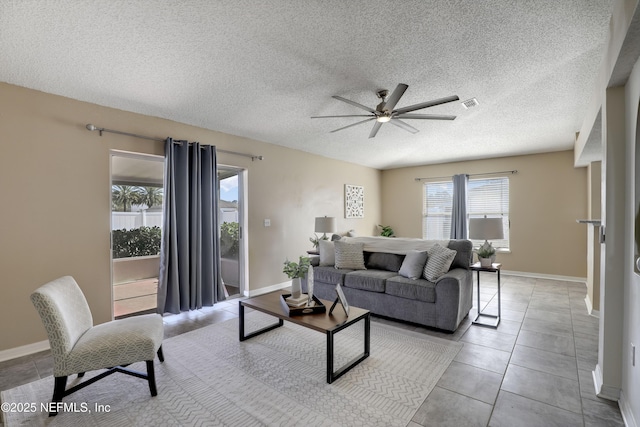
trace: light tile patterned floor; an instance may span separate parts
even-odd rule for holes
[[[544,279],[502,275],[502,321],[497,330],[471,325],[471,318],[475,317],[476,306],[454,334],[449,334],[418,326],[374,317],[374,321],[464,343],[463,348],[415,415],[408,427],[431,426],[603,426],[624,426],[617,403],[596,397],[591,372],[597,363],[598,319],[588,315],[584,304],[585,284]],[[232,299],[204,309],[173,316],[165,316],[165,337],[170,337],[211,324],[238,317],[238,299]],[[0,363],[0,390],[8,389],[52,374],[52,361],[48,351]],[[481,304],[483,310],[497,311],[497,286],[495,275],[482,273]]]

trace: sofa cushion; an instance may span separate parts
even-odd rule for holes
[[[340,283],[342,286],[344,283],[344,276],[354,270],[346,269],[337,269],[332,266],[321,266],[317,267],[314,267],[314,281],[319,282],[331,284],[336,284]]]
[[[471,241],[467,240],[449,240],[448,248],[457,252],[450,269],[459,268],[469,269],[472,263],[473,253],[473,246]]]
[[[423,270],[427,261],[428,253],[425,251],[410,250],[406,255],[404,259],[401,267],[398,272],[399,275],[412,279],[416,279],[421,277],[423,273]]]
[[[341,239],[334,242],[335,248],[335,268],[340,269],[347,269],[362,270],[366,269],[364,262],[363,245],[362,243],[351,243],[345,242]]]
[[[402,265],[404,259],[404,255],[378,252],[367,253],[368,256],[365,264],[368,269],[387,270],[387,271],[398,272]]]
[[[398,273],[381,270],[358,270],[347,273],[344,278],[344,286],[350,288],[359,289],[374,292],[378,292],[382,293],[385,292],[385,283],[388,278],[398,275],[396,274]]]
[[[335,246],[333,241],[324,240],[320,240],[318,245],[319,253],[319,266],[333,266],[335,263]]]
[[[385,293],[404,298],[417,300],[431,303],[435,303],[436,296],[435,283],[422,279],[411,279],[400,276],[395,276],[387,280]]]
[[[448,272],[456,255],[457,252],[439,245],[440,244],[436,244],[428,250],[428,259],[424,267],[424,271],[423,272],[424,278],[432,282],[436,282],[440,276]]]

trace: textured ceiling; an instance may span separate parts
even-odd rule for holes
[[[94,1],[82,0],[33,1],[0,0],[0,81],[107,106],[173,120],[382,169],[412,165],[571,149],[582,122],[602,57],[613,1],[597,0],[392,1],[362,0],[317,1],[277,0]],[[475,97],[480,105],[466,111],[458,101],[417,112],[458,115],[455,121],[406,120],[420,132],[414,135],[390,124],[383,125],[376,138],[368,139],[372,121],[335,133],[330,131],[360,120],[356,118],[310,119],[313,115],[360,114],[364,111],[331,98],[335,94],[372,107],[379,102],[374,93],[381,88],[393,90],[399,82],[410,85],[397,108],[456,94],[461,101]]]

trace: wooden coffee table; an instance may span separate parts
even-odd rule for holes
[[[326,313],[310,314],[295,316],[289,316],[282,306],[279,296],[285,292],[275,292],[239,301],[239,340],[243,341],[282,326],[284,320],[326,334],[327,344],[326,350],[327,360],[327,383],[332,383],[370,355],[370,311],[355,307],[350,307],[348,318],[339,307],[334,310],[332,314],[327,313],[332,301],[320,300],[328,308]],[[364,320],[364,352],[359,355],[334,372],[334,334],[354,324],[360,320]],[[245,335],[244,312],[245,306],[278,318],[278,322],[251,333]]]

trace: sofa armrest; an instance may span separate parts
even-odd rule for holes
[[[436,283],[436,297],[437,327],[444,330],[455,331],[460,323],[467,315],[472,306],[473,280],[472,271],[462,268],[455,268],[440,277]]]

